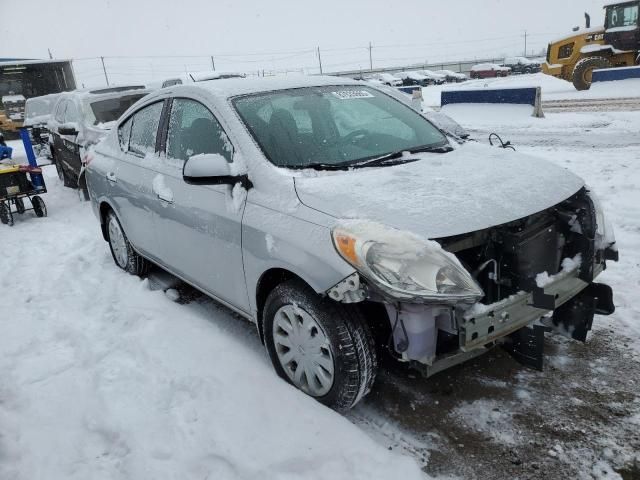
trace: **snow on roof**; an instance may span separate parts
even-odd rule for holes
[[[2,102],[23,102],[25,101],[25,97],[20,94],[16,94],[18,95],[7,95],[0,97],[2,98]]]
[[[60,63],[67,63],[72,61],[69,59],[42,60],[34,59],[36,60],[18,60],[4,61],[0,61],[0,67],[25,65],[34,64]]]
[[[603,8],[606,8],[610,6],[616,5],[620,5],[629,3],[633,3],[637,0],[630,0],[626,1],[622,0],[624,1],[609,1],[604,3]]]
[[[342,77],[324,76],[279,76],[275,77],[243,78],[220,79],[213,82],[206,82],[194,84],[200,88],[204,88],[218,96],[224,97],[228,97],[279,90],[309,87],[340,85],[365,85],[365,83]],[[166,88],[177,88],[178,86]]]
[[[557,43],[574,37],[591,33],[597,33],[605,31],[603,26],[597,26],[595,27],[587,28],[583,28],[566,35],[562,37],[556,38],[549,43]]]
[[[481,63],[483,64],[479,64],[475,65],[470,69],[475,71],[478,70],[508,70],[508,67],[504,67],[500,65],[491,63]]]

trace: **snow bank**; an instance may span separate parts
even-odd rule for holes
[[[451,104],[442,107],[441,112],[452,118],[466,128],[470,126],[495,125],[504,124],[507,118],[509,122],[523,122],[528,123],[532,117],[533,107],[529,105],[499,104]],[[538,118],[539,121],[544,120]]]
[[[188,305],[176,304],[161,291],[151,292],[147,282],[126,274],[115,267],[88,203],[79,203],[74,191],[59,186],[54,167],[46,167],[48,218],[38,219],[29,213],[17,217],[13,229],[0,224],[0,237],[4,251],[12,254],[0,256],[0,291],[5,292],[0,312],[2,347],[0,363],[0,478],[33,479],[85,479],[114,478],[141,479],[234,479],[239,478],[292,479],[355,479],[424,478],[416,462],[383,448],[345,418],[324,407],[277,378],[252,326],[207,300]]]
[[[428,107],[440,106],[440,95],[443,90],[459,90],[490,88],[541,87],[543,101],[554,100],[563,100],[617,98],[640,96],[640,82],[631,79],[615,82],[604,82],[594,83],[589,91],[577,91],[572,83],[543,73],[515,75],[507,77],[476,80],[472,80],[457,84],[449,84],[438,86],[422,87],[424,103]]]

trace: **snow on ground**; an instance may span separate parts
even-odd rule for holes
[[[340,415],[324,407],[277,378],[251,324],[206,300],[180,306],[160,291],[151,291],[147,281],[125,274],[114,265],[89,204],[80,202],[75,192],[61,186],[51,165],[44,169],[49,192],[44,196],[50,216],[40,220],[30,212],[16,218],[15,227],[0,226],[0,272],[2,349],[0,355],[0,478],[17,480],[90,479],[324,479],[425,478],[415,460],[388,450]]]
[[[591,89],[587,91],[577,91],[572,83],[541,73],[536,74],[512,75],[508,77],[471,80],[458,84],[446,84],[438,86],[422,87],[424,102],[428,107],[440,106],[440,98],[442,90],[467,90],[472,89],[497,88],[542,87],[542,101],[610,98],[640,97],[640,80],[629,80],[609,82],[594,83]]]

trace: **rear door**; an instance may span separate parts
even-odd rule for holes
[[[193,185],[185,183],[182,172],[185,161],[191,156],[202,154],[221,154],[231,163],[233,158],[233,148],[227,135],[213,112],[198,100],[186,98],[173,98],[169,119],[166,143],[166,156],[153,178],[153,188],[157,198],[155,203],[157,236],[161,242],[161,255],[163,263],[176,274],[236,308],[248,312],[249,308],[242,261],[241,238],[241,220],[244,207],[244,200],[234,203],[231,196],[231,187],[226,185]]]
[[[82,131],[77,135],[60,135],[60,154],[65,170],[76,183],[79,175],[81,164],[81,157],[79,141],[81,138]],[[81,130],[81,115],[75,102],[71,98],[68,102],[65,110],[63,126],[75,126],[77,130]]]
[[[64,117],[67,106],[67,101],[63,99],[57,105],[53,115],[52,123],[53,127],[51,130],[51,146],[55,161],[59,168],[63,166],[62,158],[63,154],[63,148],[62,139],[58,131],[58,129],[64,121]]]

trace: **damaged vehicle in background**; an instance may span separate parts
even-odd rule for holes
[[[144,86],[135,85],[79,90],[59,94],[48,123],[50,150],[60,179],[66,187],[79,188],[85,199],[88,200],[84,171],[90,159],[90,148],[104,138],[120,115],[132,105],[151,91]]]
[[[25,116],[23,126],[28,128],[34,151],[37,157],[43,156],[48,158],[52,158],[50,146],[50,134],[48,128],[49,121],[51,120],[51,115],[58,99],[61,94],[57,93],[37,97],[33,97],[26,100],[24,112]]]
[[[321,76],[251,80],[234,79],[166,88],[146,97],[124,114],[108,137],[95,148],[94,158],[87,168],[87,183],[94,211],[117,266],[132,274],[144,274],[153,262],[255,323],[278,375],[323,404],[339,410],[351,408],[370,390],[376,375],[379,354],[385,353],[413,366],[429,376],[502,345],[521,361],[540,368],[546,329],[584,342],[595,315],[614,312],[611,287],[593,281],[617,254],[614,238],[598,199],[580,178],[558,166],[508,150],[486,147],[448,134],[405,103],[365,83]]]

